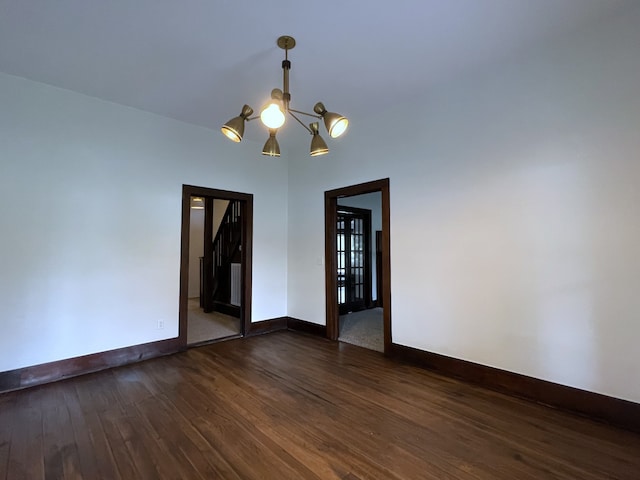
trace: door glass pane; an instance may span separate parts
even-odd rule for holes
[[[343,285],[342,287],[338,287],[338,303],[340,304],[344,304],[345,302],[345,288]]]

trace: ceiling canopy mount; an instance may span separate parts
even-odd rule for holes
[[[290,36],[280,36],[277,40],[277,45],[282,49],[286,50],[290,50],[294,48],[296,44],[296,42],[294,38]]]

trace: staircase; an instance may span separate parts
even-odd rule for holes
[[[240,299],[242,282],[240,265],[241,261],[242,222],[241,216],[242,206],[240,201],[230,201],[212,243],[212,249],[204,249],[213,253],[210,263],[204,258],[204,265],[212,265],[211,294],[210,298],[205,298],[203,303],[206,311],[213,310],[240,318]]]

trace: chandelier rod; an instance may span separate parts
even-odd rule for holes
[[[285,40],[285,46],[283,47],[285,51],[285,58],[282,62],[283,74],[283,103],[285,110],[289,110],[289,107],[291,99],[291,95],[289,91],[289,71],[291,67],[291,63],[288,59],[288,47],[289,43]],[[295,46],[295,42],[293,45]]]
[[[293,109],[290,108],[286,109],[290,112],[294,112],[299,114],[306,115],[312,117],[318,118],[318,119],[322,118],[320,115],[314,114],[309,113]]]
[[[294,115],[293,111],[296,111],[294,110],[288,109],[288,113],[299,123],[311,134],[313,134],[312,130],[305,124],[295,115]],[[310,115],[303,112],[298,112],[306,115]]]
[[[284,37],[280,43],[280,38],[278,44],[285,51],[285,58],[282,62],[283,76],[283,91],[282,98],[284,110],[287,112],[301,125],[311,134],[313,135],[313,131],[302,121],[294,114],[296,113],[320,119],[320,115],[308,113],[303,111],[293,109],[290,107],[291,95],[289,89],[289,72],[291,68],[291,63],[288,59],[288,49],[295,47],[295,41],[289,37]]]

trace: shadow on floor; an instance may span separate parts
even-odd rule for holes
[[[190,298],[188,301],[188,315],[187,344],[191,345],[241,334],[241,330],[240,319],[227,315],[218,312],[204,313],[200,307],[198,298]]]
[[[339,323],[340,327],[338,340],[380,352],[384,352],[383,313],[383,308],[374,308],[339,316]]]

